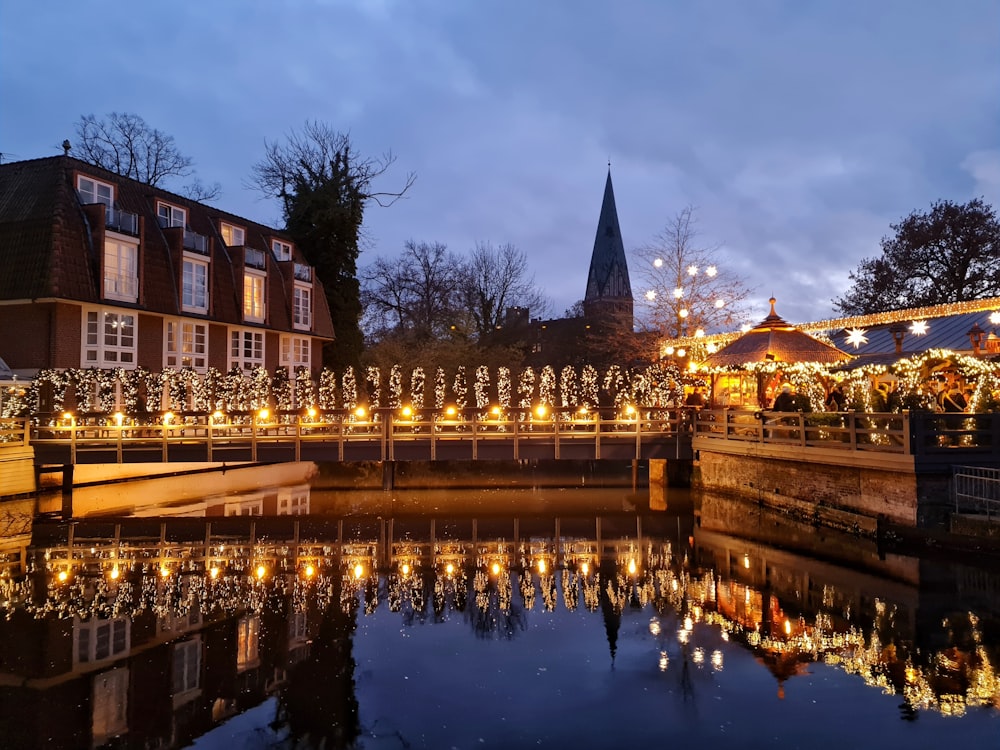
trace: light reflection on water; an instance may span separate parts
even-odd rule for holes
[[[698,499],[699,524],[687,493],[671,492],[664,510],[652,511],[644,494],[619,489],[362,493],[321,490],[297,483],[170,504],[172,520],[142,508],[142,518],[36,523],[27,548],[22,530],[5,549],[6,573],[0,581],[7,618],[0,626],[3,677],[0,725],[9,746],[267,746],[386,747],[616,747],[667,742],[712,747],[938,747],[945,741],[991,742],[1000,737],[998,586],[994,570],[884,554],[864,540],[787,529],[718,498]],[[782,535],[813,551],[778,548]]]

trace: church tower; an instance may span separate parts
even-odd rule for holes
[[[627,318],[628,330],[632,328],[633,300],[625,253],[615,202],[609,165],[608,173],[590,265],[586,290],[583,305],[585,318],[597,322],[604,322],[611,316]]]

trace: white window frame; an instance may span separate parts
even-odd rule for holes
[[[246,244],[245,235],[246,237],[245,228],[224,222],[220,222],[220,231],[222,235],[224,244],[229,247],[234,247],[243,246]]]
[[[277,515],[307,515],[310,511],[310,488],[308,484],[296,487],[279,489],[277,496]]]
[[[293,327],[298,330],[311,330],[312,324],[312,286],[310,285],[296,283],[293,287]]]
[[[272,240],[272,251],[277,261],[288,261],[292,260],[292,245],[289,243],[282,240]]]
[[[243,370],[248,371],[264,366],[265,350],[265,332],[259,329],[229,328],[229,343],[228,368],[230,369],[235,366]]]
[[[171,690],[175,707],[192,699],[201,693],[202,642],[200,636],[194,637],[174,644],[172,651],[171,670]]]
[[[113,232],[107,232],[105,236],[104,259],[104,277],[103,282],[104,298],[121,301],[136,302],[138,298],[138,243],[132,238],[128,238]]]
[[[247,616],[240,619],[237,624],[237,671],[242,672],[259,664],[259,645],[260,619],[256,616]]]
[[[185,252],[182,261],[182,274],[181,295],[182,309],[187,312],[207,313],[209,297],[209,264],[203,256],[195,256]],[[196,286],[197,281],[203,281],[202,287]],[[189,293],[189,276],[191,284]],[[202,293],[199,300],[198,291]],[[199,271],[203,277],[199,279]]]
[[[243,317],[245,321],[263,323],[266,318],[266,274],[245,269],[244,273],[243,294]]]
[[[135,369],[137,364],[138,316],[133,312],[128,312],[107,308],[83,307],[82,312],[82,338],[81,367],[86,367]]]
[[[130,630],[128,618],[120,617],[111,619],[93,618],[85,621],[74,617],[73,630],[73,666],[104,663],[120,657],[128,653],[130,649]]]
[[[112,184],[100,181],[88,176],[78,175],[77,180],[77,191],[82,205],[88,205],[102,203],[109,208],[114,207],[114,187]],[[101,193],[105,193],[104,197]]]
[[[178,319],[166,319],[164,331],[164,367],[177,369],[189,367],[198,372],[207,372],[208,367],[209,335],[207,322]]]
[[[288,369],[289,375],[293,376],[297,367],[309,368],[311,364],[311,338],[300,336],[282,335],[280,341],[281,346],[280,359],[280,364]]]
[[[166,219],[165,227],[177,227],[186,228],[186,210],[164,202],[157,202],[157,213],[158,219]]]

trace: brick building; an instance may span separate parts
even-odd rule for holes
[[[283,232],[113,173],[66,155],[0,165],[0,355],[18,377],[31,377],[43,368],[192,368],[196,371],[288,367],[291,373],[298,365],[320,370],[322,346],[333,341],[334,333],[323,287],[290,238]]]

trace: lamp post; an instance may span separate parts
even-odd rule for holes
[[[971,343],[974,357],[979,357],[981,353],[981,347],[986,337],[986,331],[979,326],[976,322],[967,333]]]
[[[895,346],[895,354],[902,354],[902,346],[906,328],[904,324],[898,322],[893,324],[889,327],[889,331],[893,338]]]

